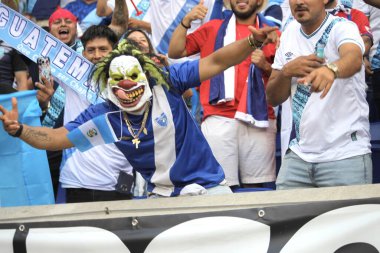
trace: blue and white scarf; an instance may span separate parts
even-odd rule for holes
[[[58,86],[53,95],[50,101],[50,106],[41,124],[46,127],[52,128],[56,127],[60,127],[60,126],[56,124],[64,108],[65,102],[65,93],[64,89],[60,86]],[[83,46],[80,40],[76,40],[74,44],[70,47],[74,50],[79,53],[82,53],[83,49]]]
[[[235,117],[237,119],[258,127],[268,127],[268,111],[265,92],[264,82],[262,77],[262,73],[260,69],[251,64],[248,75],[248,79],[243,91]],[[235,67],[230,67],[222,73],[215,76],[210,80],[210,87],[209,104],[221,104],[235,99]],[[232,12],[225,12],[225,18],[218,31],[215,43],[214,50],[215,51],[222,47],[232,43],[236,40],[236,19]],[[260,29],[265,25],[268,26],[274,26],[276,25],[269,21],[261,14],[257,14],[257,19]]]
[[[290,140],[289,147],[290,147],[300,142],[300,134],[299,132],[302,114],[310,96],[311,96],[310,88],[304,85],[298,84],[296,92],[292,100],[293,121],[292,130],[290,136]],[[331,21],[316,44],[314,50],[316,54],[319,45],[327,45],[328,39],[331,31],[335,24],[345,20],[344,18],[339,18]],[[329,17],[327,15],[326,19]],[[323,55],[325,55],[324,53],[323,51]],[[326,14],[329,15],[331,14]]]

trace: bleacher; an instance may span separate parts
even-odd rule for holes
[[[373,122],[375,123],[371,123],[370,129],[371,137],[372,152],[373,172],[373,183],[380,183],[380,122]]]

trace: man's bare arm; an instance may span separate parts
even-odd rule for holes
[[[175,59],[181,58],[187,56],[186,47],[186,39],[187,31],[191,26],[192,21],[199,19],[204,19],[208,11],[208,9],[203,5],[204,1],[201,0],[199,4],[192,9],[189,13],[187,13],[175,30],[172,35],[168,51],[168,57]]]
[[[315,54],[310,54],[312,55],[298,57],[285,64],[281,70],[275,70],[273,69],[267,85],[266,94],[268,103],[272,105],[272,106],[276,106],[282,103],[289,97],[290,93],[291,81],[292,77],[304,78],[305,77],[315,70],[321,67],[324,62],[322,58],[317,57]]]
[[[111,8],[107,6],[107,0],[98,0],[97,3],[96,14],[100,17],[104,17],[108,16],[112,14],[112,10]],[[116,5],[116,2],[115,3]]]
[[[364,0],[364,2],[368,4],[377,8],[380,8],[380,0]]]
[[[67,137],[68,131],[66,128],[62,127],[55,129],[44,127],[34,127],[23,125],[23,130],[20,138],[27,143],[36,148],[46,150],[60,150],[68,148],[73,147],[73,145]]]
[[[128,8],[126,3],[125,0],[115,0],[115,8],[112,17],[111,24],[108,26],[120,37],[126,32],[128,28],[129,16]]]
[[[45,127],[32,127],[27,125],[21,124],[18,120],[18,114],[17,99],[12,97],[12,110],[7,110],[2,106],[0,104],[0,119],[3,123],[4,130],[11,135],[17,135],[21,139],[32,146],[39,149],[50,150],[61,150],[67,148],[74,147],[67,137],[68,130],[63,127],[57,129],[53,129]]]
[[[330,69],[326,66],[321,67],[315,70],[305,77],[298,80],[300,82],[298,83],[311,84],[310,92],[322,92],[320,97],[323,98],[327,95],[333,84],[336,78],[347,78],[352,76],[360,70],[362,66],[362,60],[363,56],[360,48],[357,44],[351,43],[345,43],[339,47],[339,53],[340,59],[330,64],[335,64],[338,70],[337,72]]]
[[[371,48],[373,44],[372,38],[367,35],[363,35],[361,36],[362,38],[365,46],[365,50],[364,55],[368,55]]]
[[[228,68],[237,64],[241,62],[249,56],[257,47],[252,44],[255,40],[257,44],[277,43],[278,37],[276,32],[277,28],[275,27],[265,27],[258,30],[249,25],[248,29],[253,33],[250,36],[250,40],[248,40],[248,37],[235,42],[217,50],[217,51],[210,55],[206,57],[201,59],[199,63],[199,71],[200,81],[206,80],[212,77]]]
[[[346,78],[350,77],[356,73],[361,69],[363,55],[361,50],[359,46],[355,44],[351,43],[345,43],[339,47],[339,51],[340,59],[334,63],[339,67],[339,78]]]
[[[267,86],[266,93],[266,98],[268,103],[273,106],[276,106],[282,103],[290,96],[291,78],[290,76],[286,76],[282,70],[277,70],[273,69],[270,76]]]
[[[131,29],[135,29],[137,28],[142,29],[149,33],[150,34],[152,33],[151,24],[151,23],[141,20],[140,20],[133,18],[129,18],[128,28]]]

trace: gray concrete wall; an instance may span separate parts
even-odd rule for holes
[[[11,207],[0,208],[0,223],[51,221],[80,220],[143,216],[172,214],[189,213],[194,213],[254,208],[310,202],[376,198],[380,197],[380,184],[366,185],[297,190],[272,191],[245,193],[239,193],[227,195],[186,197],[134,200],[101,202],[70,204],[62,204],[45,206]]]

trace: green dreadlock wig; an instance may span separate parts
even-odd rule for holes
[[[122,55],[129,55],[135,57],[139,62],[149,81],[149,85],[152,87],[154,85],[164,85],[168,90],[170,87],[168,80],[168,74],[160,68],[146,55],[141,52],[137,47],[136,43],[128,39],[124,39],[118,44],[117,48],[112,51],[95,65],[89,77],[89,81],[93,81],[97,88],[97,90],[101,95],[107,86],[107,81],[109,77],[109,70],[111,61],[115,58]]]

